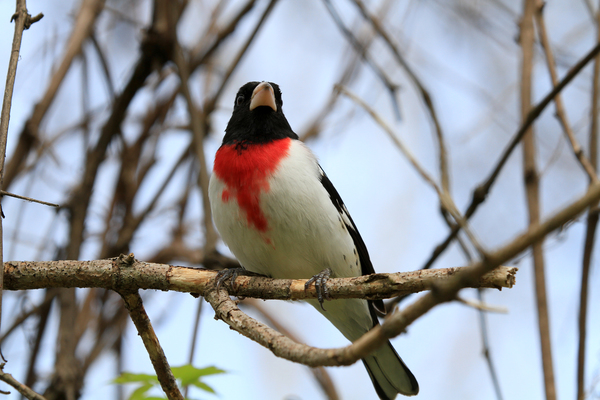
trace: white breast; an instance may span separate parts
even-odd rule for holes
[[[214,173],[211,178],[209,190],[214,221],[223,239],[240,262],[246,269],[276,278],[308,278],[328,267],[332,269],[332,276],[337,277],[360,276],[361,272],[360,266],[353,242],[340,216],[319,179],[320,173],[316,158],[302,142],[293,139],[289,149],[289,156],[284,158],[269,180],[269,191],[260,193],[260,207],[268,222],[268,229],[263,233],[248,225],[246,216],[235,201],[222,202],[222,193],[226,186]]]

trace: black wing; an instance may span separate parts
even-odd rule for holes
[[[353,241],[359,257],[362,275],[367,275],[376,273],[369,256],[367,248],[341,197],[321,167],[319,166],[321,174],[320,178],[321,182],[328,193],[332,202],[338,211]],[[375,307],[380,313],[384,314],[386,313],[384,304],[382,300],[369,301],[369,304]],[[372,311],[374,318],[374,324],[377,324],[377,319]]]

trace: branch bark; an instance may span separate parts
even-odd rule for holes
[[[20,290],[56,287],[104,288],[121,292],[142,289],[169,290],[204,294],[213,284],[217,271],[142,262],[136,260],[125,266],[119,261],[121,257],[105,260],[81,261],[5,262],[6,290]],[[448,280],[461,271],[464,267],[400,273],[367,275],[355,278],[333,278],[328,281],[330,298],[356,298],[377,299],[394,297],[400,294],[413,293],[427,290]],[[274,279],[257,276],[239,276],[236,281],[233,289],[228,281],[224,283],[230,294],[243,297],[286,300],[300,300],[318,298],[314,286],[304,289],[305,279]],[[517,267],[500,267],[472,283],[470,287],[503,288],[510,288],[514,285]]]
[[[556,395],[550,334],[548,305],[545,278],[545,262],[543,250],[543,239],[532,244],[536,300],[538,315],[538,323],[546,400],[556,400]],[[525,0],[520,29],[520,42],[522,49],[521,78],[521,88],[520,97],[522,122],[526,120],[531,110],[533,60],[535,35],[534,28],[534,15],[536,7],[535,0]],[[534,130],[530,126],[524,134],[523,139],[523,170],[529,223],[532,228],[540,224],[540,181],[536,163],[536,155]],[[557,108],[560,103],[556,97]]]

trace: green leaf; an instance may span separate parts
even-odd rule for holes
[[[216,394],[215,390],[205,383],[200,380],[207,376],[225,373],[226,371],[213,366],[202,368],[197,368],[190,364],[177,367],[172,367],[172,371],[182,387],[191,385],[210,393]],[[146,393],[153,388],[159,388],[159,383],[156,375],[125,372],[111,382],[118,384],[138,384],[139,386],[132,393],[128,400],[165,400],[165,397],[149,396]]]
[[[119,377],[116,378],[111,382],[120,384],[133,383],[148,383],[157,384],[158,382],[156,375],[146,374],[136,374],[127,372],[123,372]]]
[[[196,368],[190,364],[189,364],[178,367],[172,367],[172,370],[175,377],[181,381],[182,386],[192,385],[200,381],[201,377],[218,374],[225,373],[225,371],[220,369],[213,366],[202,368]]]
[[[198,381],[191,384],[192,385],[213,394],[217,394],[216,393],[211,387],[204,383],[200,381]]]
[[[142,385],[133,391],[129,398],[129,400],[144,400],[149,398],[146,396],[146,392],[151,389],[154,385],[150,383],[147,383]]]

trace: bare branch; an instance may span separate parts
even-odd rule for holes
[[[270,313],[266,309],[262,304],[263,303],[255,299],[246,299],[240,304],[243,306],[250,306],[256,310],[267,320],[269,325],[274,327],[278,331],[282,333],[294,341],[299,342],[300,340],[296,338],[294,334],[287,329]],[[327,371],[324,367],[309,368],[311,372],[318,383],[327,396],[328,400],[339,400],[339,396],[332,380]]]
[[[16,380],[12,375],[3,371],[4,363],[0,364],[0,380],[10,385],[16,389],[21,395],[30,400],[46,400],[46,398],[32,390],[32,389]],[[9,394],[7,393],[0,393],[3,394]]]
[[[142,300],[138,293],[130,293],[122,292],[121,294],[126,307],[143,342],[153,365],[159,381],[163,390],[169,400],[183,400],[183,397],[178,387],[165,355],[143,306]]]
[[[15,194],[2,190],[0,190],[0,196],[6,196],[28,201],[57,208],[60,207],[58,204],[51,203],[40,200],[35,199],[28,197]]]
[[[469,285],[504,262],[514,257],[547,235],[584,211],[592,203],[600,198],[600,184],[593,184],[585,195],[540,224],[530,226],[528,230],[507,245],[493,252],[484,260],[462,269],[443,284],[433,286],[432,290],[404,309],[389,316],[382,325],[376,326],[351,345],[342,348],[322,350],[296,343],[279,333],[243,314],[229,297],[222,286],[220,291],[207,287],[204,296],[214,308],[217,316],[243,335],[271,350],[276,356],[311,366],[328,365],[349,365],[368,355],[388,340],[402,333],[413,322],[437,305],[454,300],[459,290]]]
[[[486,252],[472,231],[468,226],[467,220],[461,215],[454,203],[448,192],[439,187],[431,176],[425,170],[391,128],[375,110],[359,97],[343,86],[337,85],[334,88],[339,91],[361,106],[388,135],[407,159],[417,172],[436,192],[443,210],[444,210],[453,217],[457,224],[468,236],[473,245],[477,250],[480,256],[484,258],[486,256]]]
[[[538,323],[545,388],[546,400],[556,400],[556,394],[550,337],[549,318],[545,277],[545,264],[542,239],[532,245],[533,262],[534,266],[536,300],[538,315]],[[522,121],[526,119],[531,109],[532,88],[533,84],[532,78],[535,36],[534,28],[535,0],[526,0],[520,26],[520,42],[522,49],[521,80],[520,101]],[[540,219],[540,199],[539,176],[536,164],[536,153],[534,132],[531,126],[524,134],[522,139],[523,153],[523,176],[525,187],[530,226],[538,226]]]
[[[75,20],[75,25],[68,40],[63,57],[50,82],[42,98],[36,105],[32,113],[19,136],[19,141],[11,159],[6,169],[5,178],[6,187],[8,187],[21,169],[30,149],[38,141],[38,132],[39,126],[47,112],[75,57],[80,53],[83,43],[90,35],[95,25],[95,21],[103,8],[104,4],[104,0],[87,0],[82,2],[81,6]]]
[[[450,187],[446,145],[443,134],[432,99],[429,93],[402,55],[400,51],[389,34],[379,21],[378,19],[373,17],[361,0],[352,0],[365,19],[370,22],[374,29],[382,38],[391,50],[398,63],[402,66],[417,89],[425,105],[432,122],[434,125],[439,150],[441,187],[444,192],[449,193]]]
[[[118,258],[104,260],[76,261],[5,262],[6,290],[19,290],[55,287],[92,287],[110,289],[121,292],[143,289],[170,290],[202,294],[211,286],[218,271],[135,261],[125,267],[120,264]],[[449,268],[435,270],[366,275],[354,278],[332,278],[328,280],[330,298],[359,298],[375,299],[388,298],[403,294],[424,291],[449,279],[464,268]],[[305,290],[306,279],[275,279],[257,276],[241,276],[236,279],[234,289],[228,283],[224,283],[232,295],[265,299],[300,300],[318,298],[314,285]],[[515,282],[516,267],[501,267],[479,280],[472,282],[470,287],[511,288]]]
[[[594,181],[599,180],[593,166],[585,155],[582,148],[577,141],[571,125],[569,123],[563,103],[561,94],[559,92],[554,99],[556,110],[556,114],[562,127],[574,154],[584,170],[587,173],[590,180]],[[536,7],[534,15],[539,34],[540,42],[544,50],[548,69],[551,79],[552,85],[556,86],[559,82],[555,64],[554,57],[546,29],[546,26],[543,15],[544,4],[542,0],[536,0]]]
[[[4,93],[0,118],[0,189],[4,189],[5,164],[6,150],[12,98],[20,51],[22,35],[24,29],[28,29],[31,23],[36,22],[31,20],[31,16],[28,14],[25,0],[18,0],[16,3],[16,11],[11,20],[15,20],[15,28]],[[0,218],[0,263],[2,263],[4,251],[3,246],[3,234],[2,219]],[[0,271],[0,323],[1,325],[2,309],[3,271]],[[0,207],[0,217],[4,216]]]
[[[586,396],[585,381],[585,370],[587,327],[587,318],[589,283],[589,279],[592,256],[594,249],[599,216],[598,213],[598,202],[589,207],[586,224],[586,233],[583,253],[581,283],[580,288],[578,322],[578,334],[577,375],[577,400],[584,400]],[[597,171],[598,165],[598,138],[599,122],[600,100],[600,58],[596,57],[594,64],[592,83],[591,116],[590,114],[591,121],[589,137],[589,154],[590,162],[594,171]],[[595,13],[596,31],[596,40],[600,42],[600,12]]]

